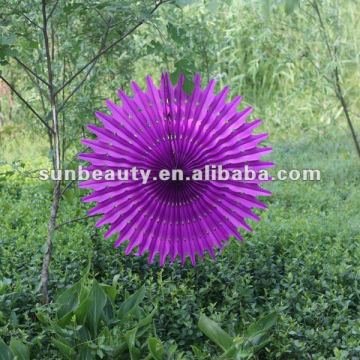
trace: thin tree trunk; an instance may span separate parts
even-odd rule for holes
[[[357,138],[357,136],[353,125],[350,116],[347,103],[346,102],[344,97],[340,79],[338,67],[336,65],[334,72],[336,84],[335,92],[337,97],[340,102],[342,107],[349,127],[353,141],[359,157],[360,159],[360,144]]]
[[[98,52],[91,60],[77,71],[59,87],[55,87],[52,65],[56,56],[56,49],[54,45],[56,37],[54,32],[54,28],[51,28],[51,44],[49,40],[48,21],[56,8],[56,4],[47,17],[46,10],[46,0],[42,0],[42,17],[43,24],[42,28],[43,32],[45,47],[48,78],[47,81],[41,80],[48,86],[52,117],[52,129],[38,116],[49,130],[49,141],[52,146],[54,151],[53,168],[56,172],[61,170],[62,158],[62,152],[65,148],[61,149],[58,115],[63,109],[66,103],[79,89],[83,84],[98,60],[101,57],[112,49],[124,39],[130,35],[146,21],[145,18],[141,20],[134,26],[105,48],[106,38],[109,30],[109,26],[106,30],[103,43]],[[48,283],[49,281],[49,269],[52,253],[53,240],[56,229],[56,223],[61,195],[61,176],[59,180],[54,180],[54,187],[46,243],[46,250],[44,254],[41,275],[41,287],[44,303],[49,303]],[[87,72],[82,80],[70,93],[67,98],[63,100],[63,104],[57,105],[57,95],[60,95],[68,85],[88,68]],[[150,14],[152,14],[163,4],[168,0],[162,0],[156,3]],[[35,114],[37,113],[31,108]]]
[[[52,255],[52,249],[54,233],[55,233],[56,221],[58,212],[60,196],[61,192],[60,189],[60,181],[56,181],[54,186],[52,203],[51,207],[50,218],[48,224],[48,230],[46,244],[46,249],[43,258],[43,262],[41,274],[41,280],[43,300],[45,304],[49,303],[48,285],[49,279],[49,267]]]
[[[46,13],[46,4],[45,0],[42,0],[43,30],[47,64],[49,93],[52,116],[53,139],[55,168],[56,172],[61,170],[60,139],[58,121],[58,114],[56,100],[56,95],[54,89],[52,66],[53,57],[51,55],[51,49],[53,49],[54,45],[49,43],[48,30],[48,21]],[[48,224],[48,231],[46,243],[46,250],[44,254],[41,275],[41,286],[44,303],[49,303],[48,285],[49,279],[49,268],[51,259],[54,233],[55,233],[56,223],[61,193],[61,177],[56,176],[58,180],[54,180],[54,186],[52,202],[50,216]]]
[[[334,89],[335,94],[341,105],[347,121],[350,131],[357,153],[360,159],[360,144],[355,131],[350,115],[348,105],[345,99],[343,92],[340,76],[340,70],[338,64],[337,47],[332,48],[330,42],[326,29],[325,24],[322,17],[320,9],[316,0],[314,0],[311,3],[315,11],[318,18],[324,41],[326,47],[330,58],[335,64],[334,71],[333,69],[334,82],[330,81],[330,82]]]
[[[0,127],[4,126],[3,125],[3,116],[1,112],[1,101],[0,104]]]

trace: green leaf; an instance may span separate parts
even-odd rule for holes
[[[215,322],[209,318],[202,314],[200,317],[198,324],[199,329],[211,340],[219,346],[225,351],[231,348],[233,344],[233,338],[228,334]]]
[[[11,311],[10,317],[9,319],[9,323],[14,327],[16,327],[18,324],[18,319],[15,311]]]
[[[36,313],[36,316],[38,320],[39,320],[42,325],[48,326],[50,323],[50,319],[46,313],[41,311],[40,311]]]
[[[163,360],[164,352],[164,348],[162,343],[159,339],[152,337],[148,339],[148,347],[150,352],[152,356],[155,360]]]
[[[117,292],[117,291],[116,287],[108,285],[101,285],[102,288],[109,298],[114,302],[116,298]]]
[[[19,340],[18,339],[14,339],[12,338],[10,342],[10,348],[13,353],[17,358],[17,360],[30,360],[30,353],[28,347]]]
[[[297,5],[298,7],[299,3],[299,0],[286,0],[285,3],[285,10],[286,14],[291,15],[289,14],[293,13]]]
[[[51,326],[51,330],[56,334],[56,338],[59,339],[66,338],[68,335],[69,334],[67,329],[65,328],[63,328],[55,323],[52,323]],[[71,345],[70,343],[69,347]]]
[[[15,47],[8,45],[1,45],[0,43],[0,60],[2,65],[6,65],[8,63],[6,59],[6,58],[11,57],[17,55],[17,53],[16,49],[13,48]]]
[[[130,296],[120,305],[119,314],[119,318],[123,319],[135,309],[138,304],[142,301],[145,295],[145,288],[143,285],[139,290]]]
[[[149,324],[150,325],[154,316],[157,311],[157,306],[155,306],[151,313],[146,316],[141,318],[141,315],[139,321],[136,325],[137,328],[140,335],[144,334],[147,331],[146,328]],[[122,321],[118,320],[116,321],[112,322],[114,323],[117,323]]]
[[[1,360],[13,360],[14,358],[14,357],[9,347],[5,344],[1,338],[0,339],[0,350]]]
[[[66,325],[70,324],[72,319],[74,315],[74,314],[72,311],[68,313],[58,320],[57,325],[61,327],[65,327]]]
[[[96,336],[98,329],[98,323],[103,311],[107,301],[107,297],[101,286],[100,286],[96,280],[94,280],[92,288],[89,295],[91,302],[87,316],[87,322],[92,330],[94,335]]]
[[[183,29],[175,27],[172,23],[168,23],[167,26],[167,31],[168,33],[175,42],[180,43],[184,41],[186,33]]]
[[[263,317],[249,326],[247,330],[245,332],[245,336],[249,341],[253,341],[254,340],[259,336],[266,332],[276,324],[277,320],[277,314],[273,312]]]
[[[264,332],[260,333],[258,333],[255,337],[251,338],[251,340],[250,342],[254,349],[255,350],[259,350],[269,343],[271,339],[271,337],[268,333]]]
[[[88,313],[91,301],[89,297],[86,297],[80,304],[74,312],[75,315],[77,320],[77,323],[80,323],[85,324],[86,320],[87,314]]]
[[[188,59],[185,58],[178,61],[174,64],[175,68],[174,72],[170,74],[170,76],[172,83],[174,83],[178,81],[180,74],[184,74],[185,78],[183,89],[187,94],[191,93],[194,87],[194,84],[192,80],[194,73],[195,69],[194,68],[194,64]]]
[[[253,352],[240,349],[237,349],[236,345],[235,344],[232,346],[219,357],[218,360],[241,359],[249,359],[252,353]]]
[[[114,353],[113,351],[114,358],[120,357],[123,353],[127,351],[127,344],[123,336],[114,347]]]
[[[168,344],[166,350],[166,355],[168,358],[172,358],[175,357],[175,354],[179,353],[177,346],[175,343],[170,343],[172,344]],[[182,359],[181,356],[180,359]]]
[[[77,333],[78,337],[82,343],[85,343],[91,340],[91,335],[89,331],[85,326],[80,326],[82,327],[78,328]]]
[[[89,360],[96,359],[96,354],[94,354],[90,348],[86,345],[83,345],[80,347],[78,359],[81,360]]]
[[[190,5],[196,1],[194,0],[175,0],[175,4],[180,7],[184,7],[185,6]]]
[[[0,45],[13,45],[16,41],[16,35],[14,34],[10,34],[8,35],[0,35]]]
[[[81,289],[82,284],[81,281],[80,281],[66,290],[56,299],[56,303],[59,307],[57,313],[59,318],[61,318],[69,313],[69,312],[74,311],[79,304],[79,296]]]
[[[91,331],[94,337],[96,336],[98,331],[98,324],[103,312],[105,306],[107,301],[107,297],[101,286],[100,286],[96,280],[94,280],[93,285],[90,292],[88,296],[79,306],[76,310],[75,313],[79,320],[87,325]]]
[[[116,274],[113,279],[112,284],[112,285],[116,290],[118,283],[118,282],[120,278],[120,274]]]
[[[145,334],[148,330],[149,326],[152,322],[153,317],[157,309],[154,309],[149,315],[144,318],[136,325],[138,329],[138,335],[139,337]]]
[[[138,359],[140,354],[138,349],[137,349],[135,345],[137,329],[139,328],[135,327],[136,328],[132,329],[126,333],[125,334],[124,336],[126,340],[130,354],[131,358],[131,360],[136,360]]]
[[[54,338],[55,339],[52,339],[53,344],[57,347],[61,354],[67,358],[68,359],[73,359],[73,354],[74,356],[75,352],[69,345],[64,342]]]

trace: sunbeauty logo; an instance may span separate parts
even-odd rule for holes
[[[76,180],[83,181],[91,179],[97,181],[105,180],[108,181],[141,181],[142,184],[146,184],[151,181],[227,181],[243,181],[241,182],[266,181],[272,180],[275,181],[321,181],[321,173],[319,169],[279,169],[272,174],[266,169],[262,169],[257,171],[247,165],[240,169],[226,168],[220,165],[207,165],[200,169],[195,169],[188,171],[181,169],[162,169],[158,170],[146,169],[135,167],[119,169],[108,169],[104,170],[98,169],[90,169],[80,166],[76,169],[54,170],[41,169],[39,172],[39,179],[43,181],[52,180],[56,181],[63,180]]]

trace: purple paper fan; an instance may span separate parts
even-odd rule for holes
[[[183,264],[188,256],[195,265],[197,255],[202,259],[206,251],[214,258],[217,249],[222,249],[230,237],[243,240],[238,231],[239,227],[252,231],[245,219],[260,220],[252,211],[253,207],[262,209],[266,206],[258,200],[256,196],[270,196],[270,192],[260,187],[261,181],[258,177],[253,180],[241,181],[231,179],[224,181],[166,181],[154,180],[162,169],[182,169],[185,180],[196,169],[204,170],[206,165],[219,165],[228,170],[238,169],[243,170],[246,165],[257,173],[266,168],[271,167],[273,163],[259,160],[262,156],[270,152],[271,148],[256,146],[266,138],[267,134],[254,135],[252,131],[260,125],[260,120],[245,122],[253,108],[237,111],[242,97],[236,97],[229,102],[225,101],[230,88],[226,87],[214,95],[215,80],[211,80],[205,88],[201,88],[201,80],[199,75],[194,76],[194,90],[190,96],[183,91],[184,76],[180,76],[178,84],[172,85],[169,76],[166,72],[161,78],[160,89],[155,86],[151,77],[146,77],[147,87],[145,92],[134,82],[130,83],[135,96],[130,97],[120,90],[118,94],[122,105],[106,100],[111,116],[97,111],[96,116],[104,127],[89,125],[88,129],[97,139],[85,139],[81,142],[93,151],[79,154],[79,158],[90,163],[87,169],[92,172],[96,170],[147,169],[151,170],[149,181],[144,185],[141,180],[119,180],[93,179],[81,182],[79,187],[92,189],[92,193],[84,198],[83,202],[97,202],[96,206],[89,211],[89,215],[103,215],[95,226],[110,225],[105,238],[115,233],[119,234],[115,247],[128,240],[125,253],[129,254],[137,248],[137,256],[149,252],[148,261],[152,263],[157,253],[162,267],[168,255],[171,263],[179,256]]]

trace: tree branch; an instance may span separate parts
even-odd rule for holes
[[[336,66],[335,71],[336,87],[335,91],[336,95],[342,106],[348,125],[358,154],[358,155],[360,159],[360,144],[357,138],[357,135],[353,126],[349,111],[348,106],[343,95],[343,93],[339,76],[338,68]]]
[[[92,217],[96,216],[98,215],[94,215],[92,216],[88,215],[84,217],[75,218],[62,223],[56,226],[55,229],[57,229],[63,226],[71,224],[75,222],[77,222],[81,221],[86,220]]]
[[[66,192],[76,180],[71,180],[65,187],[61,192],[61,196],[63,196]]]
[[[42,78],[42,77],[37,74],[25,64],[18,58],[16,57],[13,58],[25,69],[29,72],[35,77],[47,86],[49,86],[49,83]]]
[[[95,66],[98,60],[98,59],[92,63],[90,67],[86,73],[84,77],[79,83],[63,101],[63,103],[59,106],[58,111],[59,112],[61,112],[64,108],[66,105],[66,104],[70,99],[79,89],[84,83],[92,70]],[[101,43],[100,49],[99,51],[105,47],[106,41],[109,31],[109,25],[106,30],[105,34]]]
[[[76,93],[86,80],[88,76],[96,64],[97,62],[96,60],[90,67],[86,73],[84,77],[79,83],[71,92],[66,98],[60,106],[59,105],[58,112],[60,112],[63,110],[67,103],[74,94]]]
[[[51,18],[53,14],[57,7],[59,0],[56,0],[56,1],[53,7],[47,17],[47,21]]]
[[[9,87],[17,96],[26,106],[41,122],[52,134],[53,132],[53,130],[46,122],[36,111],[24,98],[15,88],[12,84],[7,81],[1,74],[0,77]]]
[[[26,18],[31,24],[40,30],[42,30],[41,26],[40,26],[35,22],[29,18],[26,14],[22,13],[22,16]]]
[[[94,62],[98,60],[99,58],[110,50],[118,44],[123,40],[130,35],[146,21],[144,18],[141,20],[134,26],[119,38],[105,48],[101,50],[89,61],[83,66],[72,76],[58,89],[56,90],[55,95],[56,95],[61,91],[68,85],[80,74],[89,66]],[[160,0],[154,7],[151,11],[150,14],[151,15],[163,4],[168,2],[170,1],[164,0]]]
[[[323,32],[323,35],[326,47],[330,57],[332,59],[334,58],[333,54],[328,37],[324,23],[321,15],[320,10],[316,1],[317,0],[314,0],[312,4],[313,7],[317,15],[320,25],[321,28]]]
[[[49,99],[48,94],[42,89],[39,83],[39,81],[36,77],[35,79],[31,76],[30,72],[26,69],[24,69],[25,72],[28,76],[30,80],[37,88],[39,92],[41,101],[43,108],[45,114],[46,112],[43,96],[45,96],[48,101]]]

